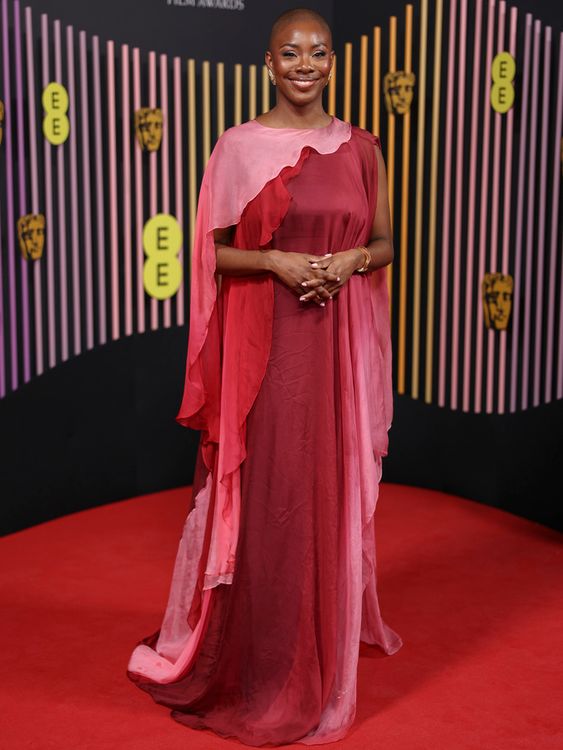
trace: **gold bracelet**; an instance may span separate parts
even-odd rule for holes
[[[356,272],[361,273],[365,273],[368,269],[369,265],[371,261],[371,255],[366,246],[360,246],[356,249],[362,250],[361,251],[365,257],[365,260],[363,264],[360,268],[356,269]]]

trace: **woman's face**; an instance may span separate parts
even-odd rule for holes
[[[269,50],[265,56],[266,63],[275,76],[278,93],[297,106],[308,104],[322,95],[322,91],[326,85],[332,65],[334,55],[330,32],[324,26],[313,19],[304,18],[285,24],[272,37]]]

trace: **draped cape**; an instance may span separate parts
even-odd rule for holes
[[[199,195],[191,267],[190,328],[183,395],[176,419],[181,425],[202,431],[200,446],[208,477],[189,513],[180,545],[167,608],[156,651],[140,643],[132,654],[127,670],[163,684],[175,681],[189,669],[205,630],[212,588],[233,582],[240,515],[240,467],[246,456],[246,420],[266,371],[271,344],[274,298],[273,273],[218,279],[213,230],[238,225],[247,206],[260,194],[266,196],[257,245],[240,249],[266,248],[292,200],[283,180],[313,150],[321,154],[333,153],[354,136],[359,144],[351,154],[363,177],[369,210],[358,244],[368,244],[377,202],[377,158],[378,138],[333,116],[330,126],[315,129],[269,128],[253,120],[231,128],[218,139],[205,170]],[[347,544],[349,587],[345,595],[351,604],[347,610],[338,688],[330,721],[335,724],[324,728],[325,741],[341,735],[355,705],[338,702],[342,691],[354,692],[358,637],[381,646],[389,654],[399,649],[402,640],[381,619],[376,593],[373,519],[381,471],[381,458],[386,455],[392,414],[391,349],[386,271],[385,267],[365,274],[354,274],[336,296],[339,309],[337,337],[340,349],[344,451],[346,464]]]

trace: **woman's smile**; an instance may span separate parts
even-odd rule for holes
[[[307,91],[311,89],[321,78],[289,78],[288,79],[294,87],[301,91]]]

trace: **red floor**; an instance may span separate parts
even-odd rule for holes
[[[471,501],[406,486],[383,484],[377,512],[379,591],[384,618],[402,636],[405,646],[394,656],[385,656],[376,648],[361,644],[356,724],[347,739],[331,746],[369,750],[477,750],[563,749],[563,550],[561,534]],[[158,628],[165,605],[173,561],[184,521],[189,489],[181,489],[120,502],[72,515],[0,539],[2,678],[0,682],[0,746],[9,750],[32,749],[207,750],[242,744],[184,727],[171,719],[168,712],[126,679],[125,667],[136,640]]]

